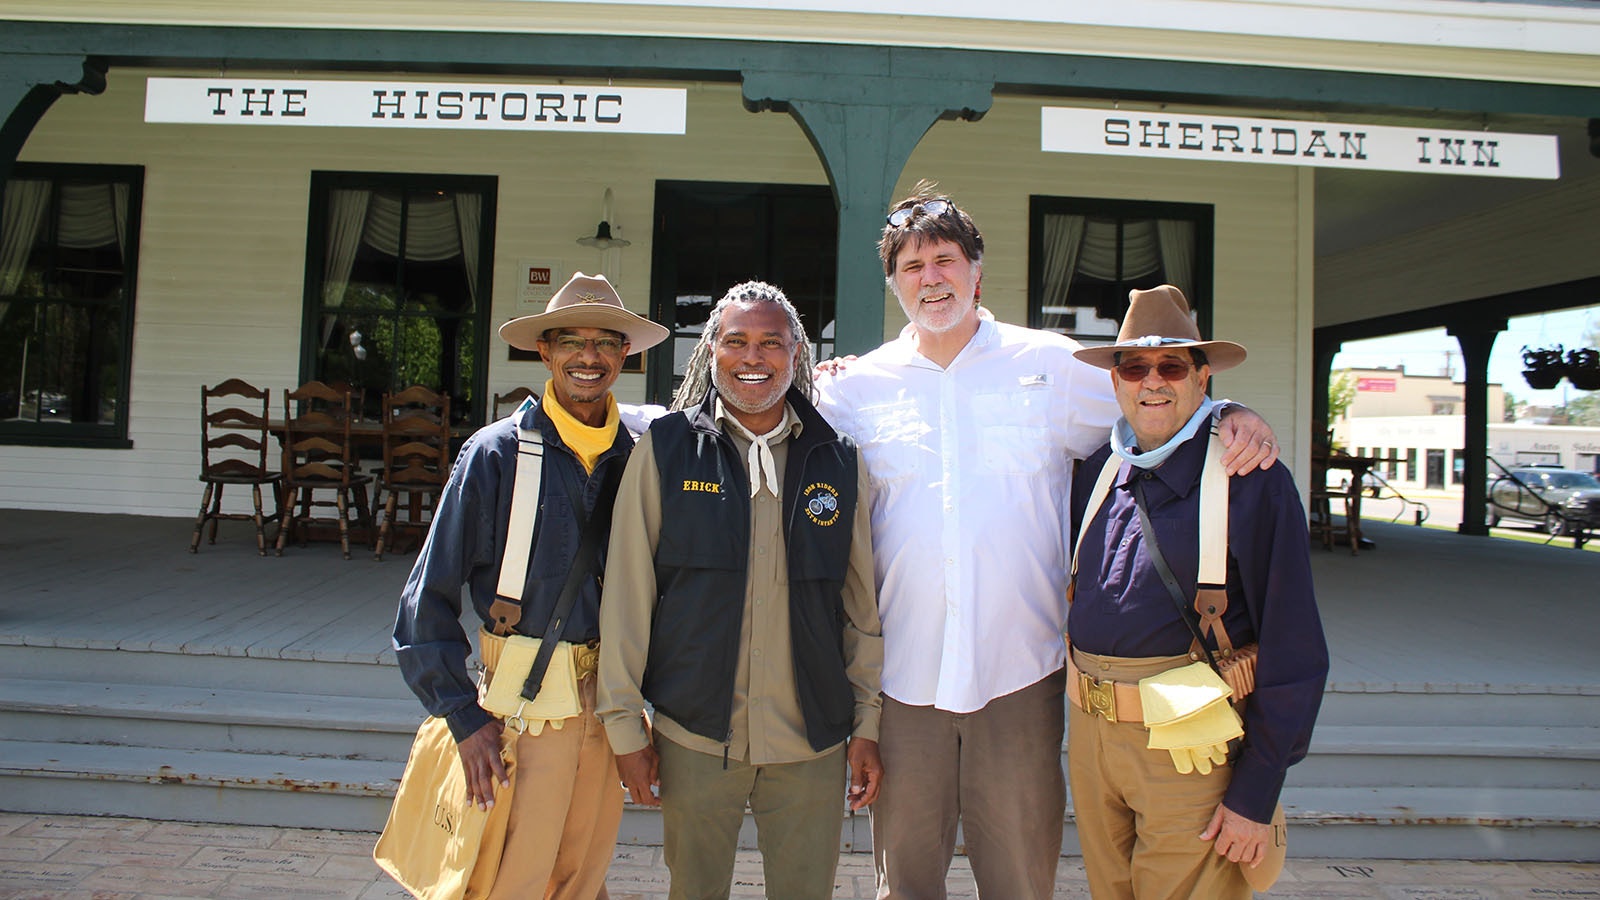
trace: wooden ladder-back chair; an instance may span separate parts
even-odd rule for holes
[[[412,386],[398,393],[384,396],[382,401],[383,459],[378,493],[384,498],[382,516],[373,557],[381,561],[386,546],[393,550],[391,538],[395,529],[416,530],[419,547],[450,474],[451,458],[450,397],[423,386]],[[400,499],[402,494],[407,495],[402,519]]]
[[[201,435],[202,467],[198,478],[205,484],[189,552],[196,553],[206,526],[209,522],[209,543],[215,544],[220,519],[254,521],[259,555],[266,556],[265,522],[280,518],[282,508],[276,489],[281,473],[268,470],[267,457],[269,391],[256,388],[240,379],[232,378],[212,387],[201,386]],[[253,496],[253,513],[222,513],[224,488],[228,485],[250,485]],[[273,485],[274,513],[269,516],[263,515],[262,485]]]
[[[359,524],[370,530],[372,518],[366,489],[373,477],[359,472],[359,460],[351,439],[351,424],[354,413],[350,393],[313,381],[284,394],[285,427],[283,476],[284,484],[283,518],[276,539],[276,553],[281,556],[287,540],[297,534],[303,546],[312,526],[336,524],[344,558],[350,559],[349,540],[350,514],[353,506]],[[317,509],[336,509],[334,516],[316,516]],[[317,499],[318,492],[331,492],[332,498]]]
[[[502,394],[496,393],[493,398],[493,415],[495,420],[501,419],[515,411],[525,399],[535,395],[535,390],[525,386],[520,386]]]

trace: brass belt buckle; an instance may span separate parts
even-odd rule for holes
[[[1111,722],[1118,722],[1114,688],[1114,681],[1099,681],[1087,673],[1080,673],[1080,692],[1084,710],[1092,715],[1099,715]]]
[[[598,661],[598,647],[592,647],[582,644],[573,645],[575,669],[577,677],[581,679],[596,672]]]

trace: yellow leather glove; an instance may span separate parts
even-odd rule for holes
[[[1148,748],[1169,751],[1176,769],[1181,774],[1188,774],[1197,770],[1202,774],[1209,774],[1213,766],[1226,763],[1228,742],[1243,735],[1242,724],[1237,714],[1226,700],[1218,700],[1201,711],[1174,723],[1150,726]]]
[[[1177,771],[1182,775],[1196,771],[1208,775],[1213,767],[1227,762],[1227,742],[1243,735],[1242,722],[1229,702],[1233,692],[1211,668],[1203,663],[1194,663],[1141,680],[1139,684],[1145,723],[1150,733],[1147,748],[1168,750]]]

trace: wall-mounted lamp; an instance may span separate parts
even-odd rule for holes
[[[603,199],[602,219],[598,224],[595,235],[577,238],[578,244],[603,250],[615,247],[626,247],[632,243],[624,239],[612,237],[611,226],[613,196],[612,191],[609,187],[604,190]]]

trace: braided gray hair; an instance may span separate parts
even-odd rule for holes
[[[684,379],[673,397],[671,409],[678,410],[696,406],[702,401],[710,388],[714,351],[713,345],[720,332],[725,310],[732,304],[776,303],[783,309],[787,317],[791,336],[801,350],[795,364],[793,384],[808,400],[814,400],[814,363],[812,349],[797,311],[780,288],[761,281],[749,281],[731,287],[713,309],[703,328],[701,336],[687,363]]]

